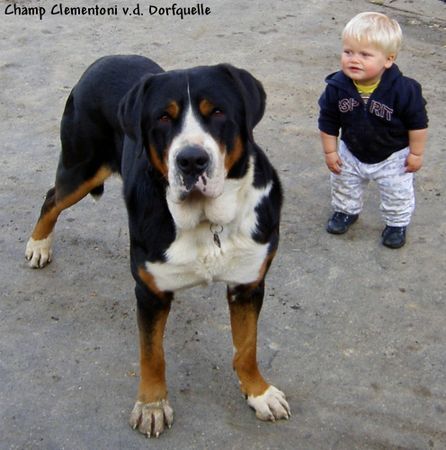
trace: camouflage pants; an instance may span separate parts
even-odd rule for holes
[[[381,198],[380,209],[387,226],[408,226],[415,206],[415,199],[413,182],[414,178],[412,173],[405,172],[405,161],[409,152],[408,148],[398,151],[382,162],[375,164],[366,164],[361,162],[349,151],[344,143],[340,140],[339,155],[342,161],[342,171],[340,175],[331,174],[332,205],[335,211],[351,214],[359,214],[363,206],[363,190],[370,180],[375,181],[379,188]]]

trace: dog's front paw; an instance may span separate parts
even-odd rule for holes
[[[289,419],[291,415],[290,408],[286,400],[285,394],[281,391],[273,386],[270,386],[261,396],[248,396],[247,401],[249,406],[253,408],[256,412],[256,417],[265,421],[274,421],[278,419]]]
[[[165,427],[171,428],[173,421],[173,410],[170,406],[168,400],[161,400],[161,401],[150,403],[144,403],[140,401],[136,402],[129,419],[129,424],[133,429],[137,429],[148,437],[154,437],[158,438],[160,434],[164,431]]]
[[[30,267],[37,268],[42,268],[46,265],[51,262],[52,256],[52,250],[53,232],[46,239],[36,240],[32,238],[29,239],[26,246],[25,256],[29,263]]]

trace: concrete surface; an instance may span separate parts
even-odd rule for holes
[[[439,0],[369,2],[365,0],[264,1],[208,0],[211,15],[191,18],[138,16],[99,17],[19,16],[5,15],[6,1],[0,1],[0,125],[1,289],[0,312],[0,449],[446,449],[446,409],[445,204],[446,4]],[[264,84],[269,98],[265,117],[256,130],[256,140],[266,149],[281,175],[286,195],[280,251],[268,277],[268,287],[260,324],[259,361],[265,375],[286,393],[293,411],[292,420],[275,424],[258,422],[241,396],[231,367],[232,347],[223,285],[197,289],[179,294],[169,320],[166,347],[171,402],[176,412],[175,426],[158,440],[148,440],[128,427],[127,420],[137,389],[138,363],[133,284],[128,268],[128,235],[119,179],[107,183],[104,198],[96,205],[90,197],[63,214],[57,228],[54,262],[42,271],[27,268],[23,248],[37,216],[44,193],[52,183],[59,149],[58,128],[63,105],[70,89],[87,66],[99,56],[115,53],[138,53],[152,57],[167,69],[227,61],[252,71]],[[422,82],[430,116],[430,138],[425,164],[417,178],[417,208],[405,248],[395,252],[380,246],[381,223],[376,189],[371,185],[362,217],[347,236],[333,237],[323,230],[330,212],[328,182],[317,134],[317,102],[326,75],[338,68],[340,31],[351,16],[363,10],[383,11],[400,20],[406,40],[398,62],[402,71]],[[131,6],[137,3],[102,0],[101,6]],[[19,6],[49,6],[53,3],[43,0],[39,2],[19,1]],[[155,5],[171,5],[166,0],[159,0]],[[177,2],[186,7],[194,2]]]

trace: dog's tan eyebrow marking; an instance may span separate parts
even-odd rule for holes
[[[199,110],[201,114],[205,117],[208,117],[212,112],[215,108],[215,105],[210,101],[206,99],[202,99],[199,104]]]
[[[165,109],[171,118],[176,119],[179,115],[180,111],[180,107],[176,101],[171,101]]]

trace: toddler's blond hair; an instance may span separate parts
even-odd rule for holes
[[[350,20],[345,27],[342,34],[342,39],[352,39],[358,42],[365,43],[375,46],[388,55],[392,53],[396,57],[401,47],[402,39],[402,31],[397,21],[381,13],[373,12],[364,12],[357,15]]]

